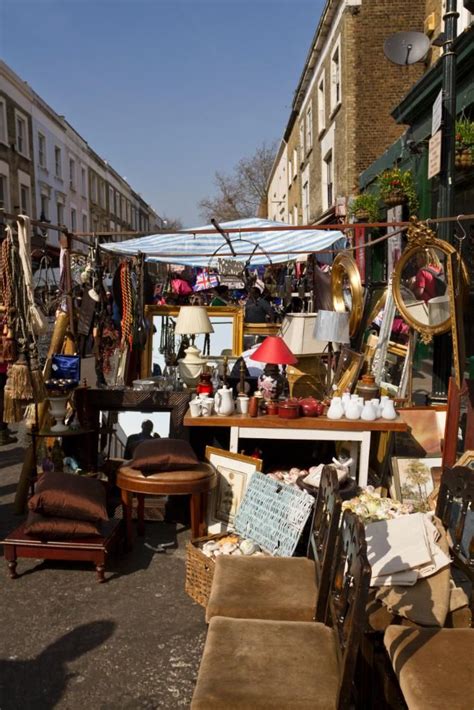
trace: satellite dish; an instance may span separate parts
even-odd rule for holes
[[[383,50],[386,57],[392,62],[398,65],[409,65],[418,62],[424,58],[429,50],[430,44],[429,38],[421,32],[411,31],[403,31],[392,34],[385,40]]]

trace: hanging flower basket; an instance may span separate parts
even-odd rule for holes
[[[360,209],[354,212],[354,216],[358,221],[363,222],[368,222],[369,220],[369,215],[368,211]]]
[[[407,197],[402,190],[394,190],[386,194],[384,198],[384,201],[387,206],[392,207],[403,204],[407,201]]]
[[[468,147],[460,149],[456,149],[455,154],[455,165],[456,169],[461,170],[466,170],[470,169],[473,165],[473,149]]]

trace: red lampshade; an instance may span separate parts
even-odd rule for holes
[[[293,365],[297,363],[297,359],[290,350],[282,338],[278,336],[268,336],[254,353],[251,354],[251,359],[256,361],[263,362],[270,364],[278,364]]]

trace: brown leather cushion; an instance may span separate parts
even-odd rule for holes
[[[89,521],[55,517],[47,517],[35,512],[29,511],[25,525],[24,532],[29,535],[42,539],[57,540],[65,540],[75,538],[100,536],[101,532],[98,527],[98,524]]]
[[[196,481],[213,476],[214,472],[213,467],[208,464],[201,463],[188,469],[157,473],[144,476],[141,471],[128,467],[122,467],[119,471],[119,476],[128,478],[132,480],[138,480],[143,479],[147,481],[166,482],[187,482]]]
[[[384,643],[389,655],[406,702],[410,710],[446,710],[473,710],[474,701],[474,629],[448,629],[406,628],[398,626],[388,626],[384,636]]]
[[[85,478],[75,474],[68,474],[60,472],[49,472],[42,475],[36,487],[36,492],[28,502],[29,510],[49,516],[94,522],[108,520],[105,489],[101,482],[90,478]]]
[[[206,618],[208,622],[215,616],[240,618],[303,621],[314,621],[317,596],[314,561],[304,558],[250,557],[221,556],[217,558],[210,595],[206,611]]]
[[[192,710],[267,710],[271,708],[307,710],[317,708],[328,710],[336,707],[339,684],[339,672],[336,650],[336,639],[331,628],[315,622],[276,621],[214,617],[210,623],[196,686],[191,705]]]
[[[178,439],[160,438],[162,439],[153,439],[141,442],[135,447],[133,459],[129,462],[128,466],[133,469],[140,470],[143,475],[148,476],[149,474],[166,471],[172,471],[185,469],[191,466],[195,466],[199,462],[190,444],[186,441]]]

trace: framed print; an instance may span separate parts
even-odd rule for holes
[[[205,453],[206,460],[213,465],[217,472],[218,478],[216,486],[210,494],[207,521],[209,534],[223,532],[229,528],[233,527],[235,515],[239,507],[251,477],[257,471],[262,471],[262,460],[251,457],[233,453],[207,445]]]
[[[344,346],[340,353],[333,383],[338,391],[342,394],[343,392],[348,390],[352,392],[357,382],[360,371],[364,361],[364,355],[354,351]]]
[[[412,503],[417,509],[426,510],[430,509],[429,498],[438,482],[439,474],[442,464],[442,458],[440,457],[421,458],[409,457],[394,457],[391,459],[393,483],[391,491],[391,495],[400,501],[406,503]]]

